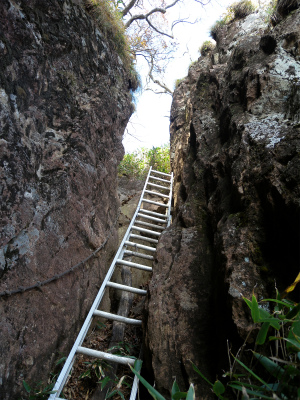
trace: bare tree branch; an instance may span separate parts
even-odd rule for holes
[[[152,81],[163,89],[164,89],[164,93],[169,93],[167,94],[173,95],[173,91],[170,90],[165,84],[161,82],[157,79],[154,78],[152,73],[153,71],[154,65],[154,61],[153,56],[151,56],[151,60],[150,69],[148,75],[149,77]],[[152,90],[152,91],[156,92],[153,90]]]
[[[122,11],[122,13],[121,11],[123,17],[125,17],[128,13],[135,5],[137,1],[138,0],[131,0],[128,4]]]
[[[126,22],[125,27],[126,29],[136,20],[146,19],[151,15],[154,13],[159,12],[164,14],[165,12],[166,14],[166,10],[162,8],[155,8],[146,14],[138,14],[133,16]]]
[[[166,36],[172,39],[174,39],[174,37],[168,34],[161,31],[153,25],[149,19],[147,17],[146,20],[150,27],[158,33],[162,35]]]
[[[135,20],[146,19],[149,24],[149,22],[147,19],[149,16],[157,12],[159,12],[165,14],[167,9],[168,9],[176,5],[180,0],[175,0],[174,2],[164,8],[158,8],[160,7],[155,8],[146,14],[140,14],[134,15],[126,22],[125,26],[126,30]],[[125,16],[135,4],[137,0],[131,0],[127,7],[122,11],[123,16]],[[126,9],[130,6],[131,6],[128,10]],[[124,11],[126,10],[126,12],[124,15]]]

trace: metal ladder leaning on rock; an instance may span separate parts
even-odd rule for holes
[[[152,260],[158,242],[158,238],[163,230],[170,225],[171,219],[171,209],[173,178],[173,174],[168,174],[153,170],[151,166],[136,210],[117,252],[107,273],[82,327],[53,388],[54,393],[50,395],[48,400],[58,400],[69,375],[77,354],[82,354],[104,360],[133,366],[136,360],[132,358],[119,356],[81,346],[82,345],[93,319],[99,317],[135,325],[141,325],[142,321],[117,315],[102,311],[99,308],[100,303],[107,288],[113,288],[130,292],[140,295],[146,295],[147,291],[129,286],[123,285],[110,281],[117,265],[124,265],[146,271],[152,272],[152,268],[144,265],[123,260],[124,255],[131,255]],[[135,400],[138,388],[139,379],[135,376],[131,391],[130,400]],[[141,208],[150,204],[164,208],[165,212],[160,213]],[[156,196],[168,201],[164,202],[153,201],[145,196]],[[156,246],[152,247],[137,243],[141,241],[146,242]],[[138,253],[138,249],[149,252],[150,255]],[[141,218],[152,222],[144,222]],[[160,232],[150,229],[152,228],[160,230]]]

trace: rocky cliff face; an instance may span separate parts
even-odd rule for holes
[[[218,33],[216,50],[190,67],[188,75],[175,91],[171,113],[171,144],[172,166],[175,176],[173,225],[161,236],[148,302],[148,313],[146,342],[157,388],[167,395],[175,377],[182,389],[187,388],[189,381],[196,382],[199,399],[214,398],[206,384],[199,381],[192,368],[192,360],[207,377],[213,379],[227,369],[227,338],[234,353],[243,342],[251,328],[251,319],[242,297],[249,298],[254,291],[259,298],[274,295],[276,285],[280,291],[294,280],[299,271],[300,171],[300,34],[299,30],[300,10],[298,9],[283,18],[273,29],[267,28],[263,14],[254,14],[226,26]]]
[[[45,379],[60,352],[66,353],[97,291],[100,279],[104,276],[109,258],[117,245],[115,225],[119,203],[116,191],[116,168],[123,155],[122,135],[132,111],[128,75],[111,42],[105,38],[100,27],[94,23],[81,0],[2,0],[0,6],[0,160],[1,192],[0,297],[0,399],[16,399],[24,379],[29,383]],[[29,287],[63,272],[87,257],[104,242],[111,230],[111,238],[98,256],[67,275],[44,286],[9,296],[4,294],[20,287]]]

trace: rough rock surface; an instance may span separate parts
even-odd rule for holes
[[[12,296],[2,296],[0,300],[0,399],[18,398],[23,378],[29,383],[45,380],[60,352],[66,354],[96,293],[112,253],[117,246],[115,226],[119,204],[117,193],[116,168],[123,155],[122,135],[132,111],[131,100],[127,73],[117,53],[86,11],[82,0],[2,0],[0,6],[0,189],[1,197],[0,292],[21,287],[27,287],[61,273],[84,259],[104,242],[112,226],[112,238],[96,258],[64,277],[46,286]]]
[[[300,9],[286,16],[274,29],[267,28],[264,15],[252,14],[243,20],[233,22],[218,33],[216,50],[190,67],[188,76],[179,85],[174,94],[171,113],[171,148],[172,166],[175,177],[173,225],[161,236],[149,294],[146,343],[157,389],[168,396],[175,376],[182,389],[186,389],[190,380],[197,383],[197,399],[214,398],[207,385],[199,382],[192,369],[190,359],[212,380],[228,368],[226,340],[233,344],[233,353],[243,342],[251,327],[251,318],[241,296],[250,297],[253,290],[259,298],[275,294],[275,284],[280,291],[294,280],[299,271],[300,171],[300,30]]]

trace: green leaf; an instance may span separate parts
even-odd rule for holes
[[[196,366],[193,362],[191,362],[194,370],[210,385],[213,387],[213,385],[202,373]]]
[[[65,361],[67,357],[65,356],[61,358],[56,362],[55,366],[56,365],[57,366],[58,365]]]
[[[277,379],[281,380],[285,372],[283,368],[282,368],[277,364],[268,358],[258,353],[254,352],[253,353],[254,355],[269,373]]]
[[[140,372],[141,370],[143,361],[139,359],[136,359],[135,364],[134,362],[134,367],[135,371]]]
[[[260,399],[264,399],[273,400],[273,397],[270,397],[261,393],[261,392],[254,391],[244,387],[246,391],[248,394],[252,394],[256,396],[259,396]],[[239,385],[228,383],[228,387],[229,386],[233,388],[238,390],[243,391],[243,387],[241,383],[241,385]]]
[[[292,309],[286,316],[287,319],[291,319],[295,317],[300,311],[300,302],[298,305],[292,308]]]
[[[194,386],[195,385],[191,384],[187,393],[186,400],[195,400],[195,393]]]
[[[106,377],[100,381],[99,380],[99,384],[101,381],[101,390],[103,390],[108,383],[111,379],[111,378],[107,376],[108,377]]]
[[[130,366],[130,368],[132,371],[139,379],[142,383],[147,389],[151,395],[155,400],[165,400],[165,398],[155,389],[138,373],[135,369]]]
[[[293,346],[291,346],[289,347],[289,351],[298,352],[300,351],[300,344],[297,340],[286,338],[281,338],[287,342]]]
[[[266,382],[261,378],[257,375],[243,363],[238,359],[235,357],[233,358],[245,369],[256,379],[264,385],[270,390],[272,390]]]
[[[105,397],[105,399],[109,399],[110,398],[116,394],[117,394],[118,391],[117,390],[113,390],[112,393],[111,391],[107,397]]]
[[[252,301],[251,314],[252,318],[255,323],[259,322],[260,316],[260,314],[257,300],[254,294],[252,296]]]
[[[124,394],[119,390],[117,390],[117,394],[124,400],[125,400]]]
[[[265,391],[268,389],[264,388],[264,386],[260,386],[239,381],[231,381],[230,384],[235,384],[239,386],[243,386],[247,388],[251,388],[252,390]]]
[[[256,344],[257,344],[261,345],[265,343],[266,338],[270,324],[269,322],[264,322],[261,327],[259,332],[258,333],[256,340]]]
[[[225,392],[225,388],[223,384],[219,380],[215,381],[215,382],[213,386],[213,389],[214,393],[218,396],[224,393]]]
[[[23,385],[27,393],[30,393],[31,392],[31,388],[25,381],[24,379],[23,381]]]
[[[294,306],[294,303],[291,302],[287,300],[282,300],[268,299],[264,299],[260,301],[265,302],[274,302],[278,304],[282,305],[288,308],[290,308]]]
[[[293,322],[290,330],[288,335],[288,339],[295,340],[300,343],[300,314],[299,317]],[[296,347],[290,343],[287,343],[287,349],[290,351],[299,351],[297,345]]]
[[[179,392],[175,393],[172,397],[172,400],[177,400],[186,399],[187,395],[187,393],[185,392]]]
[[[171,394],[173,400],[173,397],[177,392],[181,392],[180,391],[179,387],[176,381],[176,379],[175,379],[172,387]]]
[[[79,377],[79,379],[81,379],[87,376],[90,377],[91,377],[91,370],[90,369],[82,373]]]
[[[243,299],[246,303],[250,309],[251,311],[252,307],[252,302],[246,298],[244,296]]]

